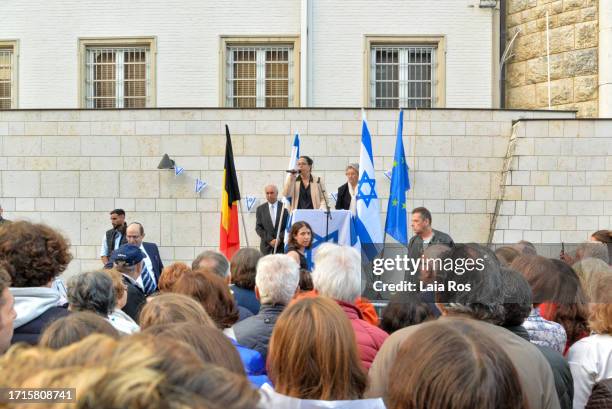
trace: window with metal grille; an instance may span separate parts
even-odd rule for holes
[[[371,53],[370,100],[371,107],[390,108],[430,108],[435,106],[435,47],[427,46],[374,46]]]
[[[14,54],[13,49],[6,49],[0,48],[0,109],[8,109],[13,108],[14,92]]]
[[[86,108],[142,108],[150,106],[150,53],[148,47],[121,47],[117,48],[97,47],[87,47],[86,52],[85,82],[86,94]]]
[[[293,47],[287,46],[262,47],[258,46],[252,47],[232,46],[227,48],[226,85],[226,106],[238,108],[251,108],[260,107],[281,108],[293,106]]]

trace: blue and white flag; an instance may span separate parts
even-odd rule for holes
[[[208,184],[208,183],[198,178],[196,180],[195,187],[195,191],[196,193],[200,193]]]
[[[378,196],[376,190],[376,185],[371,138],[365,115],[365,111],[362,110],[362,133],[359,168],[359,179],[357,187],[355,229],[362,246],[370,244],[383,244],[383,235],[380,217],[380,212]]]
[[[298,170],[297,164],[300,154],[300,144],[299,135],[300,134],[296,133],[294,139],[291,151],[289,160],[289,164],[287,170]],[[284,198],[289,206],[291,203],[291,197]],[[287,179],[289,179],[291,175],[287,175]]]
[[[300,134],[296,133],[294,139],[294,140],[291,151],[289,165],[287,169],[290,170],[297,170],[297,162],[299,158],[300,154],[300,144],[299,135]]]
[[[247,210],[249,212],[251,212],[256,209],[256,205],[258,201],[258,199],[256,196],[248,195],[245,198]]]
[[[175,170],[175,176],[177,176],[184,172],[184,167],[181,167],[177,165],[176,164],[174,168]]]

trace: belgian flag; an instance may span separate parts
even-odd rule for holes
[[[239,187],[234,162],[233,152],[230,134],[228,126],[226,124],[226,142],[225,161],[223,177],[223,185],[220,230],[220,250],[229,259],[239,250],[240,246],[238,210],[240,197]]]

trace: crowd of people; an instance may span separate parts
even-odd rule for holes
[[[612,270],[610,266],[611,231],[598,231],[574,253],[551,259],[538,254],[532,243],[524,242],[492,250],[477,244],[455,244],[449,236],[431,228],[431,213],[420,207],[411,213],[415,236],[407,249],[412,255],[450,260],[482,260],[484,268],[460,275],[441,268],[422,267],[420,280],[442,284],[455,280],[473,285],[471,292],[397,292],[380,314],[363,294],[361,255],[353,248],[324,243],[318,249],[311,272],[304,259],[312,234],[307,224],[295,223],[286,239],[289,254],[266,254],[251,248],[242,248],[229,261],[223,254],[208,249],[197,256],[191,266],[178,262],[163,267],[157,248],[144,241],[145,229],[140,223],[125,223],[125,213],[111,212],[113,229],[105,234],[101,257],[105,267],[73,276],[64,284],[60,277],[72,259],[69,243],[61,233],[43,224],[19,221],[0,225],[0,388],[74,388],[73,401],[49,403],[44,407],[87,408],[338,408],[441,409],[445,408],[574,409],[607,407],[612,397]],[[0,404],[20,409],[28,402],[4,400]],[[266,250],[279,244],[271,239]]]

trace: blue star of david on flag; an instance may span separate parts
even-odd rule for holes
[[[375,187],[376,183],[375,179],[370,178],[368,174],[364,172],[361,178],[358,183],[358,193],[356,197],[357,200],[362,199],[365,203],[368,208],[372,199],[376,199],[378,197],[376,193]],[[366,188],[367,193],[361,188]],[[366,187],[369,186],[369,189]]]

